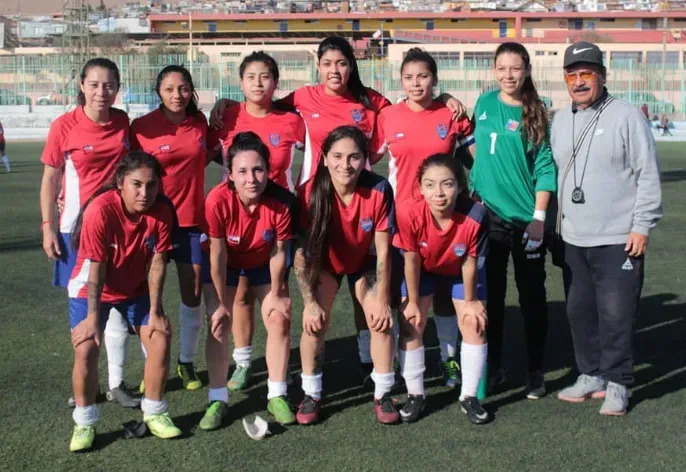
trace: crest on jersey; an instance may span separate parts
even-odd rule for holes
[[[90,145],[86,145],[82,148],[85,153],[92,153],[94,150],[94,146]]]
[[[355,123],[360,123],[362,120],[364,115],[364,111],[361,109],[355,109],[351,111],[352,117],[352,118]]]
[[[436,131],[438,135],[441,139],[445,139],[447,137],[448,133],[448,129],[447,125],[442,124],[438,124],[436,127]]]
[[[122,143],[124,147],[126,150],[130,150],[131,146],[130,147],[130,143],[127,137],[125,137],[122,139]]]
[[[516,131],[519,126],[520,123],[518,121],[511,119],[509,119],[506,124],[506,129],[507,129],[514,132],[515,131]]]
[[[275,235],[274,230],[270,228],[271,229],[265,229],[262,234],[262,237],[265,242],[269,243],[273,241]]]
[[[164,144],[159,147],[159,150],[164,153],[167,153],[171,151],[171,146],[168,144]]]
[[[460,244],[454,244],[453,246],[453,250],[454,254],[458,257],[462,257],[466,252],[466,245],[462,243],[458,243]]]
[[[405,135],[404,133],[400,132],[399,132],[395,134],[395,139],[397,140],[404,139]]]
[[[279,133],[271,133],[269,137],[270,142],[275,148],[279,143],[281,138]]]
[[[315,119],[319,118],[320,115],[317,113],[313,113],[310,115],[311,119]]]
[[[201,151],[206,151],[207,149],[207,145],[206,141],[203,137],[199,137],[198,140],[198,141],[200,145]]]
[[[372,218],[362,218],[360,224],[363,231],[367,233],[371,231],[374,225],[373,222]]]
[[[238,236],[231,235],[227,237],[227,241],[231,244],[239,244],[240,242],[240,237]]]
[[[157,239],[155,235],[151,235],[146,237],[144,241],[146,248],[150,251],[154,252],[157,243]]]

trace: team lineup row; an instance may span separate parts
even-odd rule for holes
[[[460,102],[449,96],[433,97],[439,74],[432,56],[418,49],[409,51],[400,69],[406,99],[394,105],[360,82],[352,48],[345,40],[333,37],[323,40],[318,50],[319,85],[302,87],[281,100],[272,101],[279,77],[275,60],[260,51],[245,58],[239,69],[245,102],[219,101],[211,115],[211,129],[197,107],[192,78],[183,66],[168,66],[159,73],[156,88],[162,103],[160,108],[130,123],[126,114],[111,107],[120,85],[117,66],[107,59],[93,59],[82,68],[80,106],[54,121],[41,159],[45,166],[41,189],[43,245],[48,257],[55,260],[54,284],[67,287],[75,359],[73,377],[75,426],[69,450],[78,451],[92,448],[99,411],[95,403],[98,387],[97,360],[102,332],[107,352],[109,394],[125,406],[141,406],[148,429],[157,437],[170,438],[182,434],[170,418],[164,392],[169,366],[170,326],[160,303],[168,258],[177,264],[180,292],[180,352],[176,371],[189,391],[202,387],[193,367],[202,323],[200,301],[204,298],[207,312],[206,360],[209,376],[209,404],[199,426],[206,431],[220,427],[228,412],[229,389],[244,389],[250,378],[254,305],[257,299],[267,332],[268,410],[280,424],[312,424],[318,421],[323,389],[320,363],[334,299],[345,274],[353,297],[361,368],[374,383],[374,411],[379,423],[413,422],[420,418],[425,405],[423,332],[433,303],[446,385],[461,385],[460,404],[472,424],[483,424],[493,419],[477,398],[478,385],[488,362],[490,389],[505,381],[500,365],[507,261],[512,253],[527,337],[528,399],[545,395],[543,364],[547,317],[545,286],[546,212],[559,184],[549,138],[547,113],[534,87],[528,53],[519,43],[504,43],[495,53],[494,72],[501,89],[481,96],[469,121]],[[303,399],[294,414],[286,400],[291,310],[287,274],[292,270],[304,301],[303,332],[300,342]],[[129,326],[138,332],[146,357],[143,400],[134,397],[122,380]],[[566,71],[567,85],[587,94],[588,106],[597,102],[593,87],[576,87],[601,79],[600,72]],[[205,167],[214,160],[222,164],[224,180],[204,197]],[[399,411],[389,394],[395,381],[394,358],[407,387],[407,401]],[[385,153],[390,155],[387,181],[370,170]],[[294,183],[291,170],[295,148],[305,149],[302,168]],[[227,385],[229,334],[233,337],[236,368]],[[600,412],[623,413],[607,400]],[[461,162],[474,162],[468,181]],[[461,375],[457,374],[458,329],[462,339],[459,354]],[[55,201],[61,209],[55,230]],[[574,385],[567,400],[578,401]],[[612,382],[592,393],[599,397]]]

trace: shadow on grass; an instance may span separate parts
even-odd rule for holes
[[[7,240],[0,242],[0,252],[5,253],[20,252],[34,250],[38,249],[42,249],[42,244],[40,240],[33,238],[32,239],[18,240]]]
[[[679,170],[665,171],[661,173],[661,182],[678,182],[686,180],[686,170]]]

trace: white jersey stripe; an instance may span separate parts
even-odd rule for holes
[[[291,147],[290,159],[289,164],[286,171],[286,178],[288,187],[291,192],[294,192],[294,186],[292,174],[292,168],[295,156],[296,144],[293,144]]]
[[[393,190],[394,195],[397,195],[397,179],[398,169],[397,165],[396,160],[389,148],[389,169],[388,180]]]
[[[60,233],[71,233],[74,224],[78,216],[81,207],[80,196],[80,186],[79,177],[72,159],[68,158],[65,161],[63,182],[64,190],[64,210],[61,216],[60,223]]]
[[[79,294],[83,287],[87,286],[90,269],[91,262],[89,259],[85,259],[78,273],[74,277],[69,280],[68,287],[68,294],[69,298],[78,298]]]
[[[301,170],[299,184],[299,186],[305,183],[310,178],[314,171],[312,168],[313,159],[312,156],[312,147],[310,135],[309,130],[306,122],[305,125],[306,132],[305,139],[305,148]]]

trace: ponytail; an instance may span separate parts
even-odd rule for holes
[[[321,263],[332,214],[332,204],[334,196],[334,192],[333,183],[329,171],[324,164],[324,158],[320,160],[316,171],[308,204],[310,217],[309,226],[305,248],[305,252],[308,256],[311,268],[308,272],[308,282],[313,285],[318,279],[322,264]]]
[[[361,104],[367,109],[373,109],[372,105],[367,93],[367,88],[364,86],[360,77],[358,65],[355,57],[353,48],[348,41],[344,38],[336,36],[332,36],[324,39],[319,45],[317,55],[319,61],[325,53],[330,50],[336,50],[342,53],[351,66],[351,70],[347,85],[347,89],[356,101]]]

